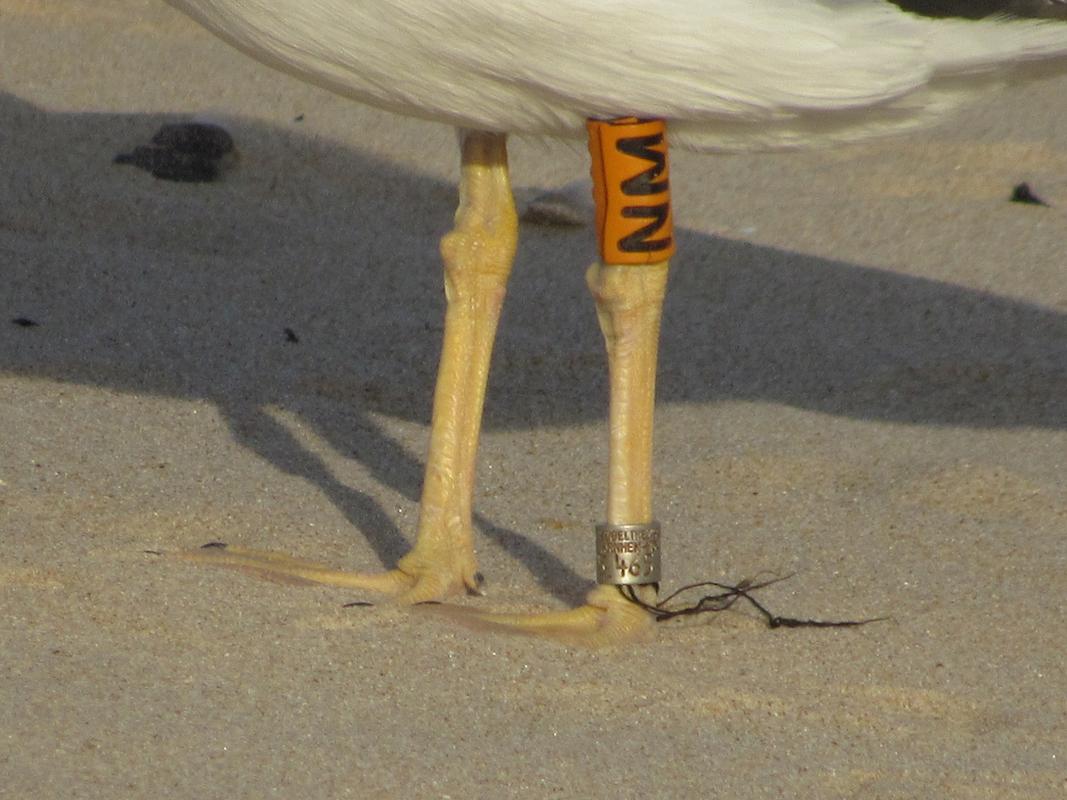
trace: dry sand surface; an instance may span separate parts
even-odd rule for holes
[[[716,158],[676,153],[674,175],[680,243],[664,325],[655,502],[664,527],[666,584],[798,572],[761,596],[777,612],[803,617],[890,615],[892,620],[860,629],[772,631],[748,611],[661,625],[650,645],[592,653],[534,640],[468,632],[396,607],[342,608],[355,593],[269,584],[232,573],[198,569],[145,554],[220,539],[366,569],[392,563],[413,535],[442,312],[436,239],[451,223],[457,155],[451,130],[366,109],[253,64],[162,4],[145,0],[0,0],[0,798],[975,798],[1067,797],[1067,679],[1064,675],[1067,551],[1067,78],[1009,90],[933,133],[829,153]],[[477,495],[477,543],[490,594],[461,602],[502,609],[562,608],[580,601],[592,578],[592,526],[603,514],[606,391],[601,342],[581,273],[592,254],[591,230],[526,224],[491,381]],[[241,150],[238,164],[218,183],[180,185],[110,161],[168,123],[199,114],[225,122]],[[585,173],[583,146],[518,140],[513,147],[514,176],[523,200]],[[1008,203],[1014,184],[1026,180],[1052,208]]]

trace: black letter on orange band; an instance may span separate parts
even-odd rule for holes
[[[648,238],[662,228],[666,223],[669,210],[669,204],[665,203],[660,205],[650,206],[627,206],[622,209],[622,216],[629,218],[648,218],[654,220],[618,241],[618,250],[625,252],[655,252],[668,249],[671,245],[671,237],[656,239]]]
[[[654,134],[646,136],[619,139],[616,146],[619,151],[636,158],[651,162],[651,166],[646,170],[622,182],[621,187],[623,193],[630,196],[658,194],[669,190],[669,181],[665,180],[654,182],[664,171],[666,160],[665,152],[651,148],[663,144],[663,134]]]

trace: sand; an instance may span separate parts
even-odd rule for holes
[[[360,107],[250,62],[162,4],[145,0],[0,0],[0,796],[14,798],[684,798],[1059,798],[1067,793],[1067,680],[1063,670],[1067,575],[1067,78],[1011,89],[930,133],[833,152],[717,158],[675,153],[673,182],[680,239],[664,327],[656,459],[656,510],[664,528],[666,585],[798,572],[760,595],[775,612],[802,617],[892,617],[858,629],[770,630],[749,611],[660,625],[649,645],[591,652],[535,640],[469,632],[395,607],[343,608],[357,593],[271,584],[145,554],[221,539],[365,569],[391,564],[413,536],[443,309],[436,239],[451,223],[457,170],[453,131]],[[563,608],[580,601],[593,576],[592,529],[603,513],[606,390],[601,343],[582,275],[593,248],[590,228],[526,224],[491,379],[477,493],[477,544],[489,596],[460,602],[501,609]],[[241,154],[222,182],[180,185],[110,161],[169,123],[201,114],[226,124]],[[582,145],[515,140],[511,153],[521,202],[585,173]],[[1052,207],[1007,202],[1021,180]]]

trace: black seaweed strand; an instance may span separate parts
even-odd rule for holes
[[[706,581],[683,586],[654,605],[645,602],[637,594],[633,586],[618,586],[621,595],[650,613],[658,623],[681,617],[728,610],[740,600],[745,600],[764,617],[769,628],[790,628],[811,627],[820,628],[843,627],[856,627],[888,619],[881,617],[858,620],[823,620],[794,618],[774,614],[753,596],[751,592],[793,577],[789,575],[755,583],[746,579],[735,585]],[[671,608],[667,603],[692,590],[704,587],[715,587],[723,591],[705,595],[691,605]]]

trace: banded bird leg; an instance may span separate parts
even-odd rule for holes
[[[476,454],[492,346],[517,242],[517,219],[508,173],[505,135],[470,131],[462,133],[462,164],[459,205],[453,229],[441,241],[447,303],[443,347],[434,399],[432,424],[416,544],[394,569],[383,573],[350,573],[274,553],[221,546],[203,548],[178,554],[182,558],[234,568],[276,581],[317,583],[384,592],[407,604],[435,600],[463,591],[477,592],[479,584],[471,530],[472,501]]]
[[[648,524],[652,521],[651,493],[654,392],[660,319],[668,272],[668,260],[641,266],[594,263],[587,272],[587,282],[596,302],[598,318],[607,349],[610,378],[610,434],[607,526]],[[588,593],[585,605],[565,611],[530,614],[501,614],[451,606],[432,606],[433,613],[478,630],[498,630],[553,639],[572,645],[596,647],[638,641],[650,635],[654,620],[648,612],[625,597],[618,586],[601,584]],[[656,584],[633,587],[646,603],[655,604]]]
[[[662,121],[624,120],[589,123],[600,257],[587,271],[587,284],[595,300],[599,323],[605,340],[610,376],[610,435],[606,529],[647,530],[652,523],[652,449],[655,382],[660,321],[668,274],[669,256],[674,252],[670,210],[666,136]],[[505,615],[441,607],[440,612],[460,621],[592,646],[627,642],[649,634],[653,617],[623,595],[616,583],[638,584],[632,587],[640,599],[654,605],[658,583],[658,551],[653,572],[646,571],[643,553],[614,572],[614,562],[598,565],[598,586],[588,596],[586,605],[567,611],[532,615]],[[598,562],[606,557],[598,551]]]

